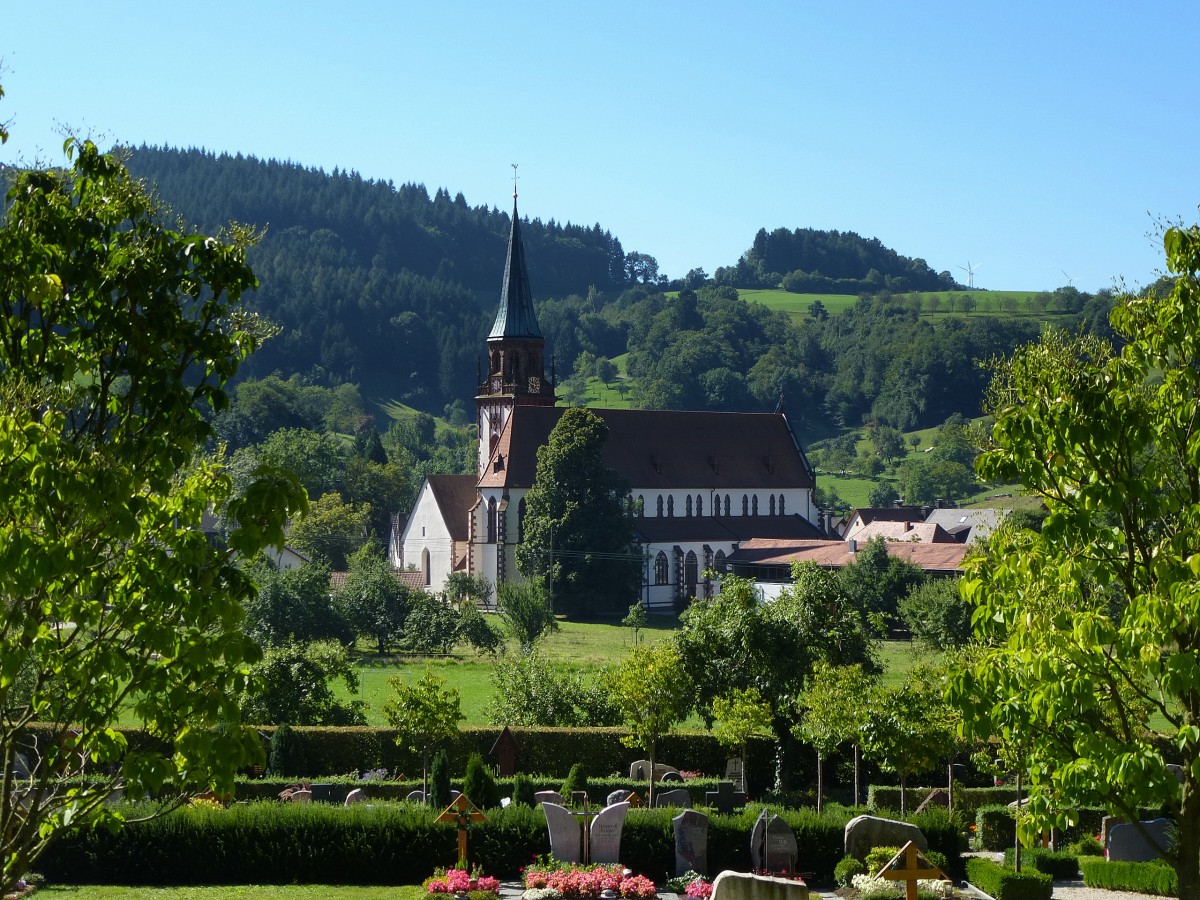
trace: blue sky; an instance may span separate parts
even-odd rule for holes
[[[378,2],[57,2],[5,0],[0,26],[5,94],[0,111],[13,132],[0,161],[58,160],[63,127],[111,140],[245,153],[464,193],[469,203],[506,207],[511,201],[511,163],[519,162],[522,215],[605,226],[630,250],[649,252],[672,277],[734,263],[761,226],[853,230],[965,280],[968,260],[976,267],[976,285],[996,289],[1052,289],[1068,281],[1085,290],[1152,281],[1162,265],[1156,222],[1196,219],[1200,195],[1200,2],[1028,2],[614,2],[434,3]]]

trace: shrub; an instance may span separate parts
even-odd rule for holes
[[[307,771],[303,739],[287,724],[277,727],[269,740],[268,770],[272,775],[299,777],[304,776]]]
[[[1076,857],[1093,856],[1104,856],[1104,848],[1096,838],[1091,836],[1086,836],[1071,844],[1066,849],[1067,852]]]
[[[1103,888],[1174,897],[1178,896],[1178,882],[1175,870],[1161,862],[1110,862],[1100,857],[1087,856],[1079,858],[1078,862],[1085,884],[1089,887]]]
[[[575,763],[571,768],[567,776],[560,789],[559,793],[570,803],[572,794],[579,791],[588,792],[588,780],[586,772],[581,764]]]
[[[866,874],[866,868],[863,862],[852,856],[846,856],[835,866],[834,877],[837,884],[841,887],[849,887],[852,879],[855,875]]]
[[[444,749],[438,749],[434,755],[430,768],[430,804],[436,809],[441,810],[448,806],[451,800],[450,766],[448,756]]]
[[[1053,887],[1053,879],[1048,875],[1039,872],[1023,871],[1019,874],[1007,867],[987,859],[979,858],[971,858],[966,861],[967,879],[978,888],[996,900],[1050,900]]]
[[[895,846],[875,846],[867,854],[865,860],[866,869],[868,874],[874,875],[898,853],[900,848]]]
[[[511,798],[514,803],[531,807],[535,806],[535,788],[532,779],[527,775],[519,773],[512,778]]]
[[[500,798],[496,782],[491,772],[485,764],[481,755],[477,753],[472,755],[468,762],[463,784],[463,792],[480,810],[499,806]]]
[[[1075,879],[1079,877],[1079,869],[1076,855],[1067,851],[1057,852],[1038,847],[1022,849],[1022,865],[1028,865],[1040,872],[1050,875],[1057,880]],[[1012,867],[1015,861],[1015,848],[1006,848],[1004,857],[1005,865]]]

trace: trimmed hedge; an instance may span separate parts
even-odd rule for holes
[[[1022,867],[1027,865],[1042,873],[1050,875],[1054,880],[1073,880],[1079,877],[1078,859],[1075,854],[1064,851],[1052,851],[1048,849],[1035,847],[1031,848],[1022,848]],[[1005,865],[1011,868],[1015,865],[1015,848],[1009,847],[1004,852]]]
[[[323,804],[248,803],[221,810],[187,807],[155,820],[126,826],[115,834],[100,830],[65,837],[53,844],[39,863],[40,870],[55,883],[192,884],[245,883],[418,884],[438,866],[453,866],[457,855],[456,827],[433,822],[438,810],[414,804],[357,805],[349,808]],[[470,830],[470,859],[489,874],[512,880],[533,858],[550,852],[544,813],[526,806],[489,811],[487,822]],[[674,872],[673,809],[631,810],[624,825],[622,863],[662,884]],[[834,869],[843,856],[844,814],[819,816],[807,810],[775,810],[794,831],[801,853],[798,870],[812,875],[814,883],[833,884]],[[760,809],[751,807],[735,815],[709,817],[709,871],[750,871],[749,836]],[[958,865],[958,834],[945,812],[916,820],[934,849],[947,854],[952,869]]]
[[[1111,862],[1099,857],[1081,857],[1078,861],[1085,885],[1092,887],[1174,897],[1178,897],[1178,881],[1175,869],[1162,862]]]
[[[994,805],[1006,804],[1014,799],[1015,793],[1012,787],[963,787],[956,781],[953,798],[955,811],[967,821],[972,820],[980,807]],[[884,810],[898,810],[900,806],[900,790],[898,786],[891,786],[871,784],[868,790],[868,805],[874,808]],[[935,790],[945,790],[943,786],[910,788],[906,790],[906,806],[913,811]]]
[[[976,835],[978,850],[1002,851],[1015,845],[1015,808],[1007,806],[984,806],[976,812]],[[1089,838],[1099,833],[1106,811],[1098,808],[1083,808],[1073,811],[1077,822],[1069,828],[1059,829],[1057,833],[1062,843],[1073,843],[1083,838]],[[1141,810],[1140,818],[1153,818],[1164,814],[1159,810]]]
[[[1047,874],[1025,870],[1018,874],[1010,868],[990,860],[976,857],[966,861],[967,880],[976,887],[996,900],[1050,900],[1053,888],[1053,879]]]

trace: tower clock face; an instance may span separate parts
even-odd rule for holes
[[[540,393],[541,379],[536,376],[531,376],[528,380],[528,389],[530,393]]]
[[[501,390],[502,386],[501,379],[497,378],[493,378],[491,382],[491,387],[492,391],[497,393]]]

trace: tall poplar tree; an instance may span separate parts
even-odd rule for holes
[[[583,408],[566,409],[550,434],[547,444],[538,449],[534,484],[525,498],[527,506],[523,543],[517,547],[518,570],[527,578],[546,580],[557,612],[582,615],[624,612],[638,595],[642,566],[627,505],[628,486],[603,463],[603,452],[609,429],[598,414]]]

